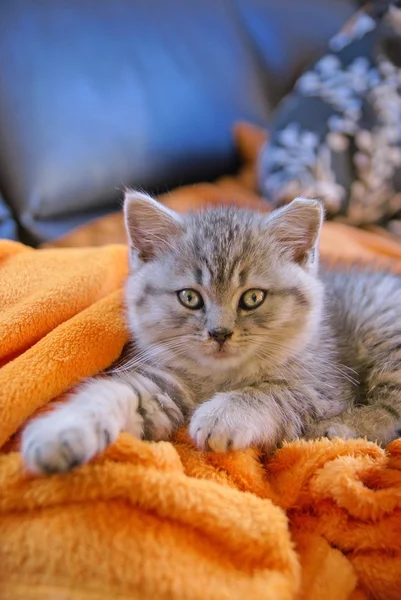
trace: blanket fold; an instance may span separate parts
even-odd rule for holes
[[[210,599],[313,600],[399,600],[401,585],[401,439],[383,449],[365,440],[298,442],[287,444],[270,457],[254,449],[222,455],[198,452],[182,428],[171,442],[145,443],[124,434],[101,456],[69,474],[36,479],[25,472],[18,449],[20,429],[29,417],[63,399],[63,394],[80,380],[109,366],[119,355],[127,339],[123,316],[123,286],[127,271],[127,248],[119,244],[93,248],[68,248],[33,250],[16,243],[0,242],[0,600],[53,600],[148,599],[199,600]],[[388,237],[329,222],[323,228],[321,249],[324,260],[367,260],[401,269],[401,246]],[[263,206],[252,189],[253,141],[261,136],[252,128],[248,137],[237,133],[246,165],[237,179],[227,178],[215,184],[181,189],[168,197],[169,206],[182,210],[209,202],[231,201],[241,205]]]
[[[122,286],[127,273],[127,249],[122,246],[107,246],[97,250],[90,248],[63,252],[52,250],[37,252],[12,242],[2,241],[0,245],[0,383],[0,412],[1,418],[0,447],[34,411],[71,387],[79,381],[107,367],[118,357],[127,338],[124,328]]]

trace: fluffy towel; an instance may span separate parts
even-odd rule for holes
[[[29,416],[44,409],[80,379],[107,367],[119,354],[126,340],[122,311],[122,285],[127,272],[126,247],[117,245],[99,248],[30,250],[19,244],[2,241],[0,247],[0,446],[0,599],[24,600],[175,599],[342,600],[401,599],[401,440],[392,443],[386,451],[364,440],[301,442],[290,443],[269,458],[253,450],[225,455],[198,452],[182,429],[171,443],[148,444],[124,435],[100,457],[70,474],[37,479],[25,474],[18,450],[18,430]],[[389,239],[328,222],[324,227],[321,249],[326,258],[385,260],[392,256],[401,266],[401,246]],[[202,203],[198,187],[174,193],[169,199],[170,206],[181,209]],[[241,180],[236,189],[231,179],[229,196],[238,203],[260,202]],[[227,198],[226,187],[205,185],[216,202]]]

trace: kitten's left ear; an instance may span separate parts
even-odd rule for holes
[[[172,245],[172,241],[182,230],[182,221],[179,215],[144,193],[128,189],[125,193],[124,202],[124,211],[125,223],[131,249],[131,260],[133,263],[146,262],[168,250]]]
[[[269,230],[280,243],[287,254],[289,253],[292,259],[302,266],[312,269],[317,266],[318,258],[318,248],[320,233],[324,217],[324,212],[323,205],[319,200],[298,197],[284,207],[272,213],[268,217],[268,222]]]

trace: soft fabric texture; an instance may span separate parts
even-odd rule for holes
[[[127,270],[127,248],[121,244],[96,248],[31,250],[19,244],[5,241],[0,242],[0,413],[2,422],[0,461],[0,599],[64,598],[69,600],[128,599],[203,599],[336,600],[399,599],[401,586],[401,440],[394,442],[385,450],[363,440],[296,442],[286,445],[273,456],[261,455],[256,449],[224,455],[199,452],[189,440],[185,429],[179,431],[172,443],[147,444],[124,434],[103,456],[67,475],[37,479],[25,473],[18,450],[18,431],[29,416],[48,407],[80,379],[104,369],[117,358],[127,338],[124,325],[122,287]],[[254,194],[254,162],[263,137],[257,129],[241,127],[236,135],[246,165],[238,178],[179,190],[167,198],[173,208],[184,210],[211,202],[231,201],[265,209],[269,208]],[[401,268],[401,246],[388,237],[333,223],[324,224],[321,246],[323,259],[366,260]],[[98,222],[89,230],[74,233],[75,241],[85,234],[87,244]],[[115,219],[114,236],[120,231],[121,219]]]

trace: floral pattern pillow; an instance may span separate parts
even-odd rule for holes
[[[284,204],[298,195],[320,197],[325,202],[327,214],[354,225],[384,224],[395,233],[401,235],[401,10],[393,5],[381,18],[362,11],[330,41],[328,52],[300,77],[293,91],[279,107],[269,142],[262,151],[259,162],[259,180],[262,193],[276,206]]]

